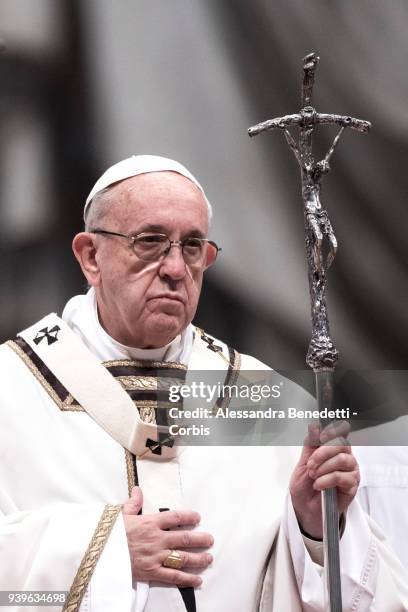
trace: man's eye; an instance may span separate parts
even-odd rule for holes
[[[147,245],[152,244],[163,244],[167,242],[167,237],[163,235],[157,234],[144,234],[146,235],[141,235],[136,238],[136,240],[139,244],[143,245],[143,244]]]
[[[202,241],[196,238],[187,238],[183,243],[184,247],[190,249],[201,249],[202,247]]]

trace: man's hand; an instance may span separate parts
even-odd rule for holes
[[[151,581],[182,586],[199,587],[203,580],[194,573],[188,573],[190,569],[197,570],[206,568],[213,560],[212,555],[206,552],[192,552],[187,549],[206,549],[213,545],[213,537],[209,534],[179,528],[196,526],[201,519],[197,512],[187,510],[173,511],[167,511],[156,514],[144,515],[137,515],[142,506],[142,493],[139,487],[133,487],[131,498],[123,505],[123,515],[131,562],[133,579],[137,581]],[[181,570],[165,568],[162,564],[172,550],[177,550],[183,558],[183,566]]]
[[[293,505],[297,518],[302,530],[314,538],[319,539],[323,538],[321,491],[333,487],[337,487],[338,510],[340,514],[344,513],[356,494],[360,479],[358,465],[346,440],[350,428],[347,421],[330,425],[321,432],[318,425],[309,427],[309,435],[305,442],[300,459],[292,474],[290,484],[290,491]]]

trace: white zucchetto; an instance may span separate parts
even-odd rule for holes
[[[85,220],[90,204],[97,193],[114,184],[125,179],[141,174],[165,171],[174,171],[184,176],[193,182],[202,192],[208,208],[209,220],[211,220],[212,214],[212,209],[210,204],[201,185],[197,180],[183,165],[176,161],[168,158],[152,155],[135,155],[117,163],[107,169],[97,181],[91,191],[86,200],[84,211],[84,218]]]

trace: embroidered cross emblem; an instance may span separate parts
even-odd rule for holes
[[[215,344],[215,340],[206,335],[202,330],[201,332],[201,337],[206,344],[207,344],[207,348],[213,351],[214,352],[222,352],[222,347],[218,345]]]
[[[174,439],[168,434],[163,433],[159,433],[159,438],[157,442],[149,438],[146,442],[146,447],[150,449],[153,454],[158,455],[162,455],[162,447],[165,446],[172,448],[174,444]]]
[[[46,337],[48,345],[55,343],[58,339],[58,332],[60,331],[60,327],[56,324],[53,328],[49,329],[46,327],[38,331],[33,341],[38,345]]]

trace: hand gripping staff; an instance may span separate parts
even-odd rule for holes
[[[337,241],[330,222],[327,211],[323,209],[320,200],[320,191],[323,178],[330,170],[329,162],[345,128],[349,128],[366,134],[372,125],[366,121],[342,115],[318,113],[311,104],[311,100],[316,68],[320,58],[314,53],[310,53],[303,60],[303,78],[301,92],[301,108],[299,113],[267,120],[248,129],[248,134],[252,137],[266,130],[281,129],[300,166],[309,288],[311,305],[312,334],[305,362],[315,371],[317,406],[320,412],[324,407],[330,409],[333,395],[334,371],[339,356],[330,334],[325,291],[327,271],[333,261],[337,251]],[[327,609],[331,612],[342,612],[339,548],[339,522],[336,487],[324,490],[322,497],[324,529],[324,561],[327,591]],[[323,160],[316,162],[313,157],[312,142],[315,127],[321,124],[338,125],[340,128]],[[288,128],[298,127],[298,139],[297,142]],[[327,424],[327,420],[320,420],[323,426]],[[327,245],[327,256],[323,249]]]

